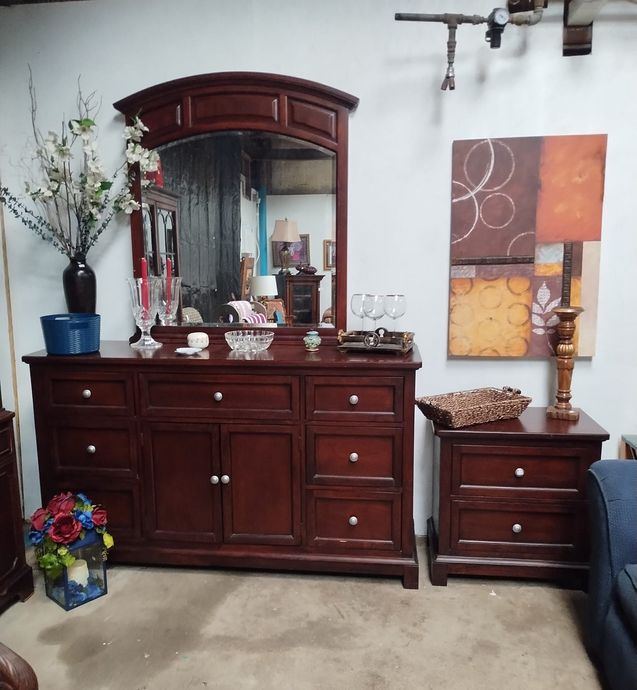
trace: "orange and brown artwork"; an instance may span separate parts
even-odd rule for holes
[[[576,324],[575,342],[578,356],[594,355],[606,145],[607,135],[574,135],[564,136],[454,141],[452,167],[451,256],[448,351],[450,356],[506,357],[552,356],[556,340],[555,329],[558,320],[552,310],[559,305],[571,304],[585,308]]]

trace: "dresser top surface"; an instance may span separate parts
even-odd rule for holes
[[[172,364],[189,367],[240,366],[244,364],[253,367],[264,368],[289,367],[329,369],[354,369],[375,367],[385,369],[419,369],[422,364],[416,345],[407,355],[388,353],[355,353],[339,351],[336,346],[327,345],[321,346],[317,352],[308,352],[302,346],[273,344],[268,350],[252,355],[247,355],[231,351],[225,343],[211,343],[209,347],[192,356],[179,355],[175,351],[175,345],[170,343],[165,344],[159,349],[143,353],[130,347],[128,341],[100,341],[100,352],[77,355],[49,355],[43,350],[23,356],[22,360],[31,365],[49,363],[73,365],[78,364],[116,364],[141,366],[166,365]]]
[[[434,423],[434,433],[441,438],[447,438],[469,440],[487,439],[524,438],[541,438],[545,440],[553,438],[574,437],[603,441],[609,438],[609,433],[584,412],[580,410],[580,415],[578,421],[567,421],[548,418],[544,407],[530,407],[525,410],[519,418],[486,423],[455,429],[448,428]]]

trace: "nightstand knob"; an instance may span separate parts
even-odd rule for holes
[[[220,484],[219,483],[219,477],[216,475],[212,475],[210,478],[210,483],[214,485]]]
[[[354,452],[352,452],[349,456],[349,460],[351,463],[355,463],[358,461],[359,457],[358,453]]]
[[[351,526],[356,526],[358,523],[358,519],[356,516],[353,516],[349,517],[348,521]]]
[[[524,477],[525,473],[524,469],[519,467],[514,470],[515,477],[520,478]]]
[[[84,399],[88,399],[91,398],[92,394],[92,391],[89,389],[84,389],[82,392],[82,396]]]
[[[230,480],[229,476],[225,474],[221,476],[221,483],[224,484],[229,484]]]
[[[86,449],[86,452],[89,454],[95,454],[96,452],[96,447],[93,445],[88,445]]]
[[[357,405],[359,401],[359,397],[358,396],[354,394],[349,397],[349,403],[354,406],[355,405]]]
[[[218,402],[222,400],[223,398],[223,394],[220,392],[218,391],[214,393],[213,397],[216,402]]]
[[[518,534],[522,532],[522,526],[519,524],[517,523],[512,526],[512,532],[516,534]]]

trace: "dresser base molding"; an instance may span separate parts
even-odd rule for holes
[[[588,570],[588,563],[562,562],[522,559],[444,555],[437,553],[437,538],[433,518],[429,518],[427,525],[427,546],[430,578],[433,585],[446,587],[448,575],[487,577],[523,578],[553,581],[577,589],[586,589]]]
[[[215,567],[222,567],[234,569],[277,570],[342,574],[371,575],[402,578],[402,583],[405,589],[418,589],[419,566],[416,550],[412,556],[362,555],[358,556],[320,553],[301,553],[292,550],[285,552],[272,552],[265,555],[258,555],[241,550],[224,546],[216,553],[206,553],[186,549],[144,547],[143,552],[129,545],[115,548],[109,555],[109,563],[114,564],[157,565]]]

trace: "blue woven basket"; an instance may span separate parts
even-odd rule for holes
[[[48,315],[40,317],[47,354],[66,355],[81,354],[99,351],[100,335],[100,314],[69,313]]]

